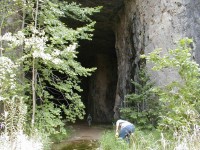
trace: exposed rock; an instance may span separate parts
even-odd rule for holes
[[[88,98],[89,102],[88,101],[87,107],[89,112],[92,113],[94,121],[99,122],[111,122],[114,114],[113,111],[114,102],[115,102],[114,96],[115,97],[116,84],[117,80],[117,72],[115,58],[112,58],[107,55],[97,55],[96,58],[96,62],[97,70],[90,79],[88,92],[89,92]]]
[[[196,0],[191,1],[187,0],[127,0],[121,1],[123,0],[76,0],[86,6],[95,6],[99,5],[104,6],[102,12],[94,16],[94,18],[97,22],[96,29],[93,42],[89,44],[85,44],[80,54],[82,62],[85,58],[83,54],[88,54],[88,52],[92,53],[91,57],[98,59],[92,61],[92,63],[97,62],[98,69],[89,82],[89,88],[87,88],[89,103],[94,103],[88,105],[88,109],[93,112],[94,118],[97,117],[99,121],[107,121],[113,118],[109,115],[113,113],[110,107],[114,108],[114,117],[119,118],[119,108],[123,106],[123,101],[126,94],[133,90],[130,83],[131,79],[137,80],[137,73],[141,62],[139,57],[141,53],[147,54],[157,48],[161,48],[163,49],[162,53],[166,53],[168,49],[171,49],[175,47],[177,41],[184,37],[194,38],[195,44],[193,56],[198,63],[200,63],[200,54],[198,50],[200,47],[200,1]],[[165,70],[161,72],[152,72],[151,70],[152,64],[147,63],[147,66],[151,75],[151,79],[156,81],[156,85],[164,85],[179,78],[177,72],[173,70]],[[109,65],[110,61],[108,60],[114,56],[116,51],[117,63],[117,72],[113,71],[111,66]],[[111,80],[114,73],[117,78],[117,82],[115,83],[116,79]],[[115,104],[110,100],[115,98]],[[110,96],[106,96],[106,93],[110,93]],[[112,96],[114,92],[115,96],[113,97]],[[115,47],[113,46],[115,41]],[[114,85],[110,88],[113,83]]]
[[[162,53],[166,53],[168,49],[171,49],[175,47],[177,41],[184,37],[189,37],[194,39],[196,46],[194,49],[194,56],[198,63],[200,63],[200,54],[197,49],[200,49],[200,29],[199,31],[200,26],[199,22],[200,12],[200,1],[196,0],[192,1],[182,0],[161,0],[147,0],[143,1],[137,0],[124,0],[124,8],[119,12],[117,18],[119,19],[115,23],[116,47],[118,63],[118,78],[116,96],[115,106],[121,105],[125,95],[129,92],[130,88],[130,83],[131,75],[134,75],[134,79],[137,78],[137,72],[140,61],[139,55],[143,53],[147,54],[157,48],[161,48],[163,49]],[[177,80],[179,77],[176,71],[172,70],[165,70],[161,72],[152,72],[151,70],[152,64],[147,63],[152,80],[156,81],[157,85],[164,85],[174,80]]]

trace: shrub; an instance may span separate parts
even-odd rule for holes
[[[100,147],[104,150],[127,150],[129,146],[125,141],[116,139],[115,137],[115,133],[112,131],[106,131],[103,135],[101,139],[100,140]]]
[[[199,66],[191,57],[191,50],[190,46],[193,40],[187,38],[183,38],[185,39],[180,40],[178,44],[176,49],[167,51],[169,52],[162,56],[160,55],[161,49],[156,50],[151,53],[147,56],[145,56],[147,60],[154,63],[154,67],[151,69],[158,71],[158,70],[171,69],[177,70],[178,73],[181,79],[174,81],[163,87],[158,87],[153,90],[159,95],[159,101],[162,106],[161,117],[162,119],[159,124],[160,129],[167,132],[171,131],[171,134],[176,133],[187,134],[192,131],[194,126],[199,125],[199,121],[200,87],[200,83],[199,76],[200,78]]]

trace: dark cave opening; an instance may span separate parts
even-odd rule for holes
[[[93,7],[102,6],[101,12],[93,14],[91,17],[92,20],[96,21],[95,28],[93,35],[94,35],[91,41],[84,40],[79,42],[78,55],[77,61],[81,63],[82,66],[88,68],[95,67],[98,69],[89,77],[81,77],[81,87],[84,91],[81,93],[81,98],[86,108],[85,109],[86,114],[85,116],[85,120],[88,114],[91,114],[94,122],[99,123],[108,123],[112,122],[114,117],[114,113],[113,109],[114,109],[116,93],[118,78],[118,67],[117,56],[115,46],[115,29],[117,13],[123,6],[123,0],[110,0],[109,2],[105,0],[99,1],[90,0],[86,1],[80,0],[72,0],[80,4],[84,7]],[[63,22],[67,23],[70,27],[75,28],[80,26],[85,23],[79,21],[67,18],[61,18]]]
[[[83,91],[81,94],[83,103],[84,103],[86,108],[85,111],[86,113],[85,118],[90,113],[94,122],[99,123],[109,123],[113,122],[114,118],[114,109],[116,93],[118,78],[118,61],[115,46],[116,41],[115,32],[117,13],[123,6],[123,0],[117,0],[119,1],[113,0],[108,1],[106,0],[98,1],[90,0],[86,1],[80,0],[74,0],[78,3],[85,7],[92,7],[103,6],[100,12],[93,15],[92,18],[96,22],[95,26],[94,35],[91,41],[82,41],[79,43],[80,47],[78,49],[79,52],[78,57],[78,61],[85,67],[96,67],[97,69],[91,76],[86,78],[82,78],[81,85]]]
[[[115,94],[117,82],[117,58],[115,50],[115,36],[113,31],[109,29],[103,28],[98,28],[98,22],[97,27],[94,33],[93,41],[84,41],[80,42],[80,46],[78,50],[79,52],[78,57],[78,61],[85,67],[96,67],[97,69],[91,76],[86,78],[82,78],[81,85],[83,91],[81,94],[83,102],[86,108],[86,115],[91,114],[94,122],[101,123],[108,123],[113,121],[114,111],[113,111],[115,100]]]

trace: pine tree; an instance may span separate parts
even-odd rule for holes
[[[158,117],[159,106],[158,105],[158,101],[155,95],[152,90],[154,83],[150,81],[150,79],[144,68],[138,72],[138,79],[136,83],[136,81],[132,81],[132,83],[135,88],[135,92],[130,94],[126,95],[125,100],[125,107],[120,109],[123,117],[133,122],[140,128],[151,129],[156,126],[157,121]]]

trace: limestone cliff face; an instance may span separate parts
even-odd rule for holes
[[[188,2],[185,0],[187,5],[186,8],[186,10],[187,14],[186,12],[187,23],[185,23],[186,36],[191,37],[189,38],[193,38],[195,45],[194,49],[194,53],[193,55],[198,64],[200,64],[200,1],[196,0],[194,0],[190,2]]]
[[[133,90],[130,80],[137,80],[137,75],[141,62],[139,57],[141,53],[147,54],[157,48],[161,48],[163,49],[162,53],[166,53],[168,49],[172,49],[175,48],[176,42],[184,37],[194,38],[195,46],[193,50],[193,56],[200,65],[200,0],[108,0],[76,0],[77,2],[90,7],[99,6],[103,6],[103,10],[92,18],[98,22],[96,23],[93,41],[88,43],[83,43],[80,51],[80,55],[82,63],[91,64],[90,66],[96,66],[98,70],[95,73],[87,82],[88,86],[85,90],[85,97],[87,112],[91,112],[96,121],[101,122],[109,121],[120,116],[119,112],[119,108],[122,107],[125,95]],[[155,81],[157,85],[164,85],[179,78],[178,74],[173,70],[165,70],[161,72],[155,72],[151,71],[152,64],[147,63],[148,70],[151,75],[151,79]],[[90,55],[94,61],[89,61],[88,56]]]
[[[79,51],[80,52],[78,58],[82,65],[86,67],[97,67],[97,71],[89,78],[82,80],[84,92],[82,96],[82,99],[86,107],[86,112],[91,114],[95,122],[111,122],[115,118],[119,118],[119,108],[122,107],[125,95],[133,90],[130,80],[137,80],[137,75],[141,62],[139,57],[141,53],[147,54],[157,48],[162,48],[164,53],[166,53],[168,49],[171,49],[175,47],[177,41],[184,37],[193,38],[195,45],[193,51],[193,57],[200,65],[200,0],[64,0],[70,2],[75,1],[87,7],[103,6],[101,12],[96,14],[91,18],[96,21],[96,22],[93,40],[88,42],[81,41]],[[156,81],[157,85],[163,85],[179,78],[178,74],[173,70],[165,70],[161,72],[152,72],[151,69],[152,65],[147,63],[148,70],[151,75],[152,80]],[[14,18],[9,18],[8,23],[12,24],[18,17]],[[10,29],[4,29],[3,32],[5,32]],[[17,30],[15,25],[13,30]],[[18,55],[22,54],[19,50]],[[77,26],[72,23],[73,27]]]
[[[180,39],[184,37],[189,37],[194,39],[195,43],[194,52],[194,56],[197,62],[200,63],[200,51],[199,53],[200,45],[200,0],[195,0],[191,1],[187,0],[143,0],[145,1],[137,0],[124,0],[124,7],[118,13],[116,17],[115,27],[114,30],[116,38],[116,48],[118,63],[118,78],[116,94],[115,105],[115,118],[119,117],[118,110],[117,108],[123,104],[124,97],[129,91],[131,89],[130,84],[130,80],[133,75],[132,79],[137,79],[137,72],[140,60],[139,57],[140,53],[144,53],[146,54],[152,51],[157,48],[162,48],[164,53],[166,53],[168,49],[175,47],[176,42]],[[151,75],[152,80],[155,80],[158,85],[163,85],[170,82],[170,81],[178,79],[177,71],[170,70],[166,70],[162,72],[152,72],[151,69],[152,65],[147,63],[147,66]]]

